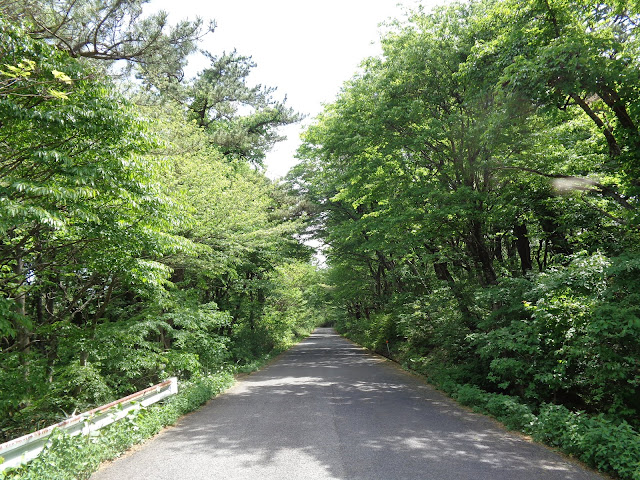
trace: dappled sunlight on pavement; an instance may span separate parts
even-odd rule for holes
[[[551,451],[503,429],[494,421],[461,408],[418,378],[402,371],[389,361],[366,352],[327,329],[318,329],[310,338],[292,349],[266,368],[239,381],[234,387],[150,442],[134,454],[116,461],[93,476],[94,480],[127,479],[335,479],[540,480],[585,480],[603,478]]]

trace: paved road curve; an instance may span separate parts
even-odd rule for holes
[[[143,446],[140,450],[103,467],[91,479],[106,480],[258,479],[263,480],[359,479],[510,480],[583,480],[604,478],[567,461],[545,448],[528,442],[503,430],[488,418],[465,411],[414,376],[405,373],[390,362],[369,354],[340,337],[331,329],[318,329],[312,336],[282,356],[271,365],[239,382],[231,389]]]

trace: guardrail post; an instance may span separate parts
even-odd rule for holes
[[[177,394],[178,392],[178,384],[177,377],[171,377],[167,380],[170,380],[171,382],[169,389],[170,393],[170,395]]]

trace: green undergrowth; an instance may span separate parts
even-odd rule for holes
[[[233,384],[234,378],[230,371],[222,371],[218,373],[181,384],[179,393],[161,404],[157,404],[138,410],[125,418],[89,436],[82,435],[71,437],[62,431],[55,431],[46,449],[34,460],[28,464],[17,469],[11,469],[0,476],[4,480],[27,480],[50,479],[62,480],[85,479],[98,469],[101,463],[119,456],[133,445],[140,443],[151,437],[167,426],[173,424],[182,416],[195,410],[210,399]]]
[[[182,416],[197,409],[209,400],[232,385],[236,374],[254,372],[310,334],[310,329],[298,331],[296,337],[288,342],[280,345],[267,354],[263,354],[241,364],[229,366],[212,375],[196,377],[188,381],[180,382],[178,394],[159,404],[138,410],[125,418],[88,436],[81,435],[72,437],[61,431],[54,432],[47,447],[36,459],[26,465],[0,473],[0,480],[36,480],[47,479],[64,480],[87,479],[98,469],[101,463],[118,457],[132,446],[143,442],[156,434],[165,427],[172,425]]]
[[[502,423],[508,428],[531,436],[534,440],[558,449],[603,472],[625,480],[640,480],[640,433],[624,420],[618,421],[611,420],[604,415],[589,415],[582,411],[572,411],[561,405],[546,403],[536,407],[527,404],[515,396],[488,392],[474,385],[458,383],[454,378],[456,373],[436,368],[432,369],[418,368],[405,362],[401,366],[411,372],[426,376],[430,383],[465,406],[471,407],[473,411],[491,416]],[[418,361],[417,366],[425,365]],[[357,342],[358,338],[350,337]]]
[[[54,432],[46,449],[34,460],[25,466],[0,473],[0,480],[36,480],[47,479],[64,480],[87,479],[98,469],[101,463],[118,457],[132,446],[143,442],[156,434],[165,427],[173,424],[182,416],[195,410],[234,383],[234,373],[249,373],[259,369],[273,358],[289,348],[289,346],[276,349],[243,365],[230,367],[213,375],[193,379],[187,382],[180,382],[179,393],[162,403],[138,410],[121,420],[88,436],[82,435],[71,437],[62,431]]]
[[[519,398],[507,395],[487,392],[475,386],[450,383],[440,386],[447,393],[464,405],[471,407],[477,412],[490,415],[500,421],[507,427],[531,435],[534,440],[556,448],[603,472],[614,475],[621,479],[640,480],[640,434],[624,420],[618,422],[608,419],[602,414],[596,416],[588,415],[582,411],[574,412],[561,405],[544,404],[534,411],[531,407],[521,402]]]
[[[237,364],[221,367],[217,373],[206,376],[198,376],[186,381],[179,381],[179,393],[162,402],[133,412],[123,419],[88,436],[80,435],[72,437],[62,431],[54,431],[46,448],[36,459],[21,467],[0,472],[0,480],[40,480],[44,479],[63,480],[88,479],[99,467],[101,463],[118,457],[134,445],[141,443],[153,436],[165,427],[175,424],[180,417],[194,411],[234,383],[234,375],[254,372],[310,334],[311,328],[297,330],[292,338],[276,346],[268,353],[260,354],[251,358],[247,357]]]

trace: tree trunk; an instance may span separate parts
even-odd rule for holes
[[[26,358],[29,352],[30,334],[23,321],[17,319],[16,323],[16,327],[18,348],[21,353],[20,356],[22,365],[25,365],[27,361]],[[22,285],[17,288],[18,292],[15,299],[17,307],[16,312],[19,318],[26,318],[26,293]],[[16,257],[16,262],[14,266],[14,272],[21,283],[24,282],[25,276],[23,259],[20,254]]]
[[[504,257],[502,251],[502,237],[498,235],[495,239],[494,244],[494,252],[493,254],[495,259],[499,261],[500,263],[504,262]]]
[[[464,323],[470,330],[475,331],[477,328],[476,324],[477,318],[469,309],[468,303],[462,292],[455,281],[449,270],[446,262],[434,262],[433,266],[436,276],[439,280],[446,281],[458,305],[459,310],[462,314]]]
[[[524,276],[528,271],[532,270],[533,265],[532,264],[531,251],[527,228],[525,223],[521,222],[514,226],[514,233],[516,237],[516,242],[517,250],[520,258],[521,268]]]
[[[480,267],[481,277],[480,277],[482,286],[495,285],[497,282],[497,276],[493,267],[492,258],[486,245],[482,234],[480,221],[472,221],[470,227],[470,232],[467,238],[467,241],[470,254],[476,264]]]

